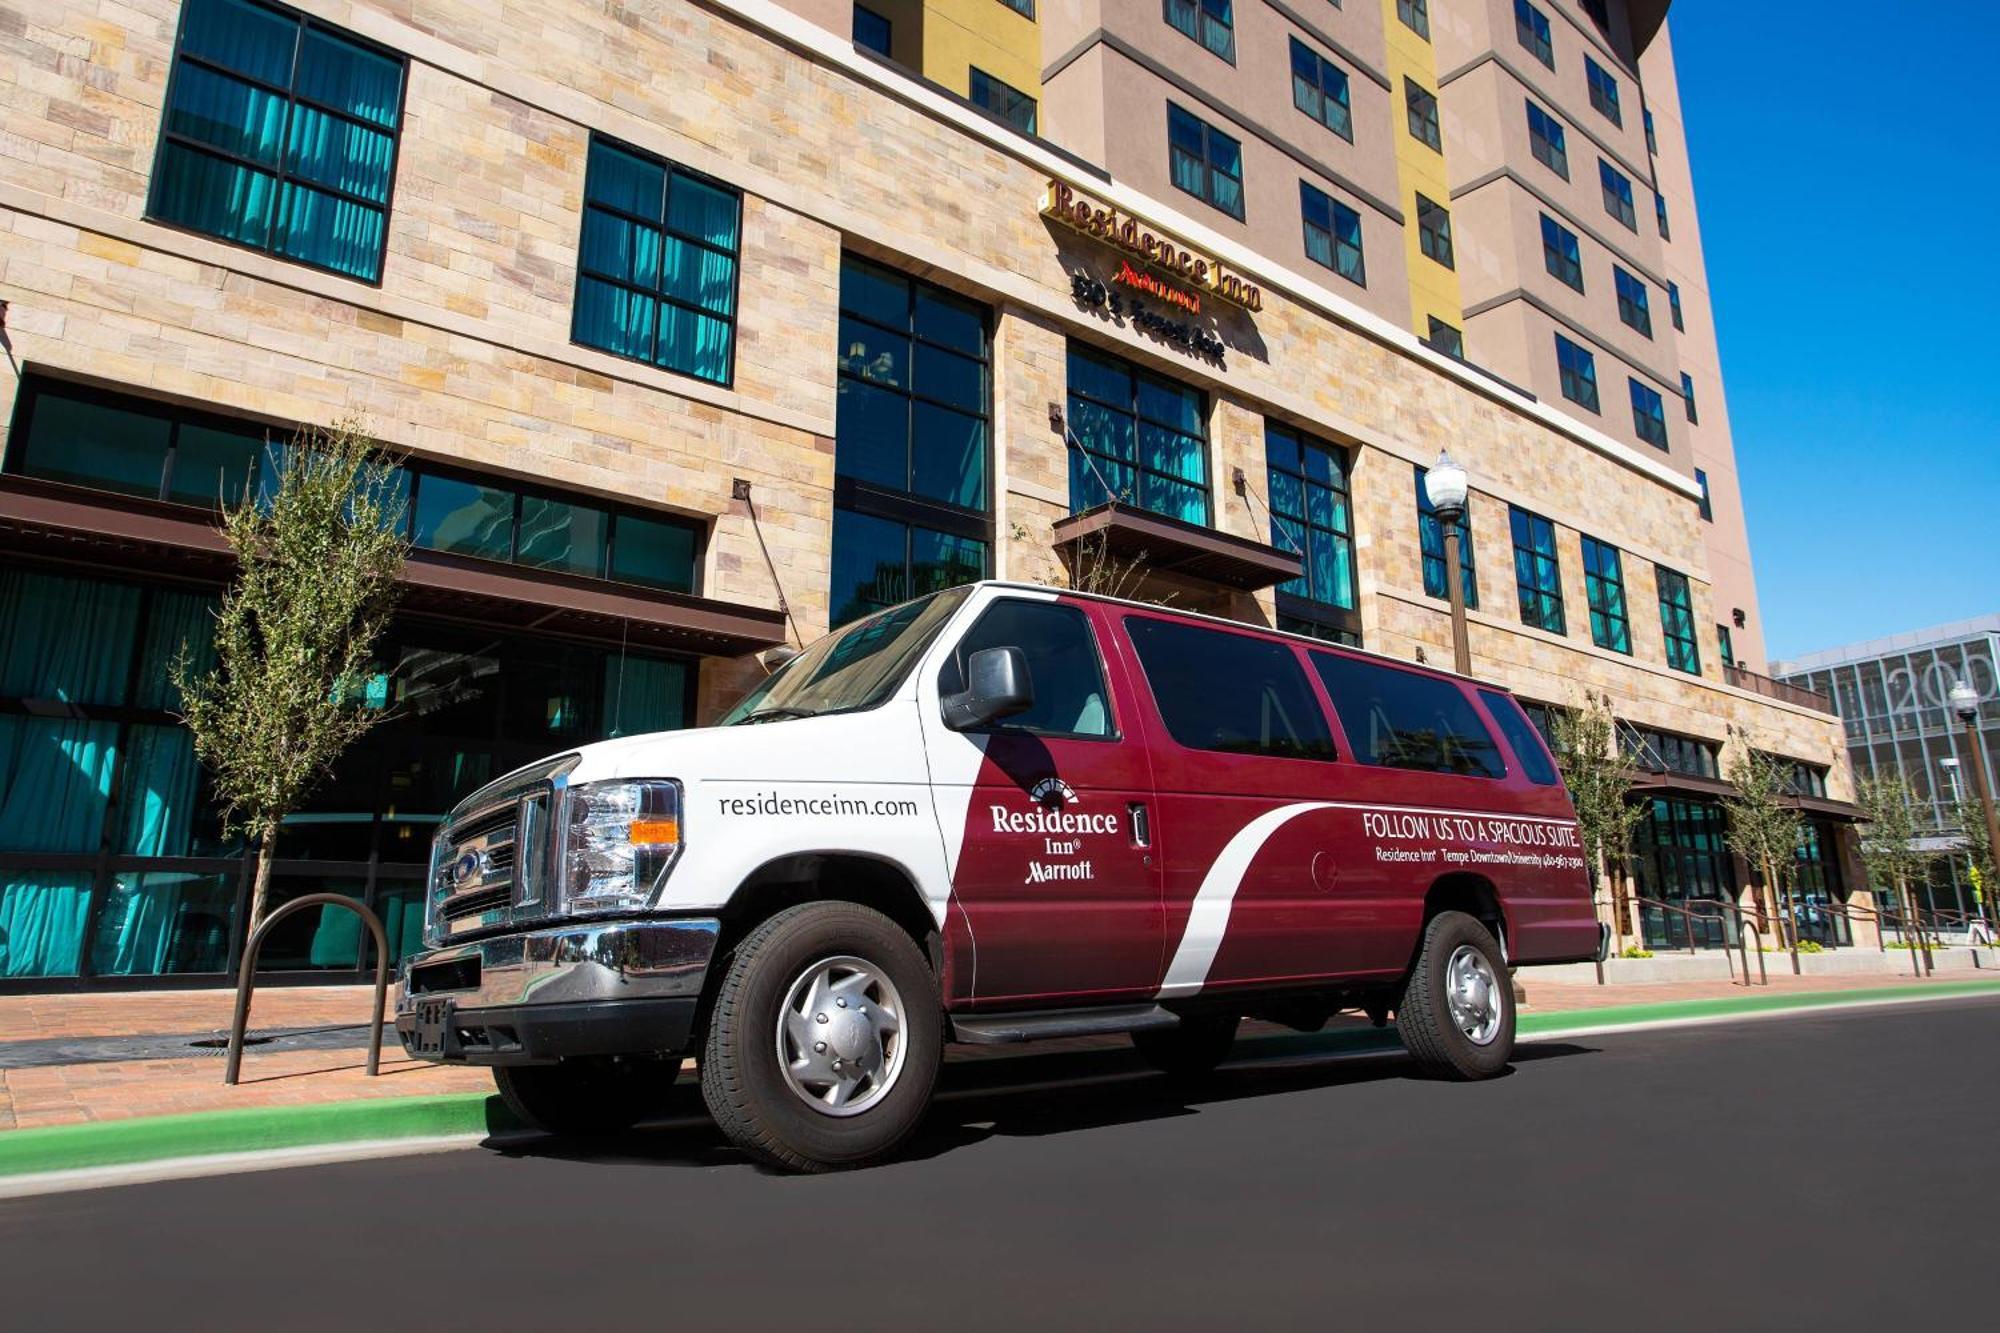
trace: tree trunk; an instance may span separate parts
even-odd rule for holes
[[[246,927],[245,940],[262,922],[266,914],[274,855],[274,837],[267,835],[259,841],[257,860],[249,920]]]
[[[1597,862],[1609,894],[1609,906],[1613,939],[1613,956],[1622,956],[1625,947],[1624,940],[1625,935],[1619,879],[1608,858],[1600,853]]]
[[[1912,934],[1914,919],[1912,908],[1912,899],[1904,879],[1899,875],[1895,881],[1902,921],[1902,942],[1908,947],[1912,963],[1913,976],[1921,978],[1923,974],[1917,943]]]

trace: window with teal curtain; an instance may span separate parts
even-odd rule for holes
[[[114,876],[97,919],[90,946],[90,972],[98,976],[130,976],[215,973],[226,971],[240,875],[234,872],[122,872]]]
[[[150,217],[362,280],[380,281],[400,122],[405,65],[401,59],[297,13],[249,0],[189,0],[184,4],[149,206]]]
[[[1302,576],[1279,585],[1277,592],[1348,612],[1355,609],[1356,601],[1347,459],[1345,451],[1272,422],[1266,422],[1267,478],[1274,546],[1302,558]]]
[[[1074,342],[1068,349],[1068,428],[1070,436],[1070,494],[1073,513],[1113,500],[1205,527],[1209,521],[1205,397],[1200,392]]]
[[[607,656],[604,673],[605,734],[613,738],[682,728],[687,725],[688,663],[654,659],[628,654]]]
[[[740,212],[739,193],[665,161],[594,135],[590,145],[572,337],[578,343],[725,385],[732,376]]]

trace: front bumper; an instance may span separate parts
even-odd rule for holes
[[[678,919],[575,924],[477,940],[416,955],[404,964],[396,993],[396,1029],[407,1054],[419,1059],[480,1065],[543,1064],[571,1057],[679,1053],[687,1044],[720,929],[715,918]]]

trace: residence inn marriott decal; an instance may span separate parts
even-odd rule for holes
[[[1197,253],[1151,231],[1137,220],[1078,193],[1070,186],[1054,179],[1048,184],[1042,214],[1082,233],[1104,241],[1226,301],[1254,312],[1262,309],[1261,288],[1230,272],[1216,259]],[[1199,313],[1199,297],[1175,292],[1148,276],[1128,269],[1132,276],[1119,279],[1193,313]]]

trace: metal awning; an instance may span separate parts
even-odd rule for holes
[[[1243,590],[1260,590],[1301,577],[1302,558],[1261,542],[1113,503],[1098,506],[1058,521],[1053,526],[1055,545],[1074,563],[1084,542],[1101,543],[1102,554],[1111,560],[1143,562],[1143,573],[1183,577]]]

